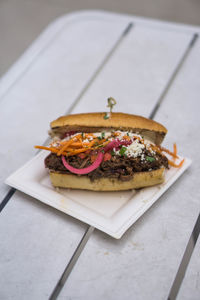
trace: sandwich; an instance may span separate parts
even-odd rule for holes
[[[48,147],[36,146],[34,148],[44,149],[50,151],[44,162],[45,166],[49,171],[50,178],[53,186],[62,188],[79,189],[98,191],[114,191],[134,189],[160,184],[164,182],[165,172],[170,166],[179,167],[183,164],[184,160],[176,165],[176,159],[178,158],[176,144],[172,152],[162,147],[161,144],[168,130],[161,124],[149,119],[139,116],[122,113],[105,113],[90,113],[74,114],[60,117],[49,124],[51,128],[49,132],[52,139]]]

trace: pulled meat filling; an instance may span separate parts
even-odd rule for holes
[[[117,178],[123,181],[127,181],[131,179],[134,175],[134,173],[139,172],[156,170],[162,167],[168,168],[168,159],[164,156],[158,153],[154,155],[152,160],[146,159],[144,157],[152,157],[152,154],[147,150],[145,150],[143,159],[139,156],[135,158],[133,157],[129,157],[117,155],[113,155],[110,160],[103,161],[99,167],[85,176],[88,176],[92,181],[104,177]],[[65,167],[62,162],[61,157],[53,153],[51,153],[46,157],[45,162],[45,167],[49,169],[50,171],[54,171],[59,172],[65,174],[71,174]],[[79,169],[87,167],[92,164],[91,158],[89,155],[83,159],[76,155],[72,156],[66,157],[67,162],[72,166]],[[81,174],[77,176],[82,176]]]

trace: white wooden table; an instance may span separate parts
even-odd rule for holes
[[[0,299],[48,299],[57,285],[64,271],[69,275],[57,299],[167,299],[182,260],[187,245],[199,214],[200,190],[199,180],[200,170],[199,155],[200,101],[200,42],[197,35],[200,31],[198,27],[175,24],[97,11],[85,11],[63,16],[48,27],[1,80],[0,89],[0,120],[1,136],[0,159],[1,167],[0,200],[1,204],[0,225]],[[97,230],[89,232],[84,241],[85,245],[80,243],[89,226],[40,202],[21,192],[11,190],[4,182],[6,177],[35,155],[34,145],[45,143],[50,121],[65,113],[73,113],[105,110],[106,100],[110,95],[117,99],[117,110],[152,117],[169,128],[165,143],[168,147],[176,142],[179,148],[179,152],[192,159],[193,164],[182,176],[124,235],[120,240],[116,240]],[[179,299],[200,299],[200,260],[199,256],[200,244],[198,240],[177,297]],[[78,260],[71,272],[69,263],[78,246]]]

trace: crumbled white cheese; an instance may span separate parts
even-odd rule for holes
[[[131,145],[127,146],[127,148],[126,153],[128,157],[133,157],[135,158],[141,155],[143,151],[143,150],[145,147],[143,144],[139,143],[136,141],[134,141]]]
[[[157,153],[154,151],[150,148],[148,148],[148,149],[152,155],[155,155]]]
[[[115,155],[120,155],[120,150],[116,150],[116,148],[113,148],[113,151]]]
[[[141,154],[141,161],[144,161],[145,159],[145,158],[144,154]]]

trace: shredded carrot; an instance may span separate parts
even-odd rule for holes
[[[88,148],[80,148],[82,149],[77,149],[68,153],[67,156],[69,156],[76,155],[76,154],[88,151]]]
[[[62,153],[63,154],[64,151],[73,143],[73,139],[69,140],[66,144],[65,142],[64,146],[62,146],[59,150],[57,154],[59,157]]]
[[[168,161],[169,165],[174,166],[172,167],[180,168],[183,164],[185,160],[184,158],[179,164],[175,164],[173,161],[169,160]]]
[[[109,143],[110,143],[110,141],[106,141],[103,143],[99,143],[99,144],[94,146],[93,149],[96,149],[101,148],[105,146]]]
[[[45,150],[50,151],[57,154],[59,149],[51,147],[39,146],[33,146],[37,149],[41,149]],[[65,155],[66,155],[66,152],[62,153]]]
[[[169,165],[174,166],[172,167],[180,168],[183,164],[185,160],[184,159],[178,164],[175,163],[176,158],[179,158],[177,154],[177,147],[175,143],[173,146],[173,152],[172,152],[169,150],[163,147],[159,146],[154,146],[153,145],[152,150],[155,150],[157,153],[162,154],[162,152],[165,152],[169,154],[173,157],[173,160],[169,160],[168,158],[168,161]]]
[[[173,152],[172,152],[169,150],[163,147],[159,146],[156,147],[160,148],[162,152],[165,152],[176,158],[178,158],[177,154]]]
[[[94,144],[98,142],[98,139],[95,139],[91,141],[87,146],[89,148],[93,146]]]
[[[81,142],[74,142],[69,145],[72,147],[81,147],[85,144],[86,145],[89,143],[84,143],[84,144]]]
[[[64,145],[67,143],[68,143],[69,140],[65,140],[63,141],[59,141],[59,144]]]
[[[96,142],[100,145],[107,141],[107,139],[99,139],[101,140],[97,139],[96,138]]]
[[[118,132],[114,132],[114,136],[119,136],[121,134]]]
[[[82,146],[82,141],[72,141],[72,143],[70,143],[71,147],[72,145],[75,146]],[[66,141],[61,141],[59,142],[60,146],[68,145],[69,143],[70,140],[71,142],[71,139]]]
[[[58,152],[58,149],[51,147],[39,146],[35,146],[36,149],[41,149],[50,151],[56,153]]]
[[[177,147],[175,142],[173,145],[173,151],[174,155],[173,162],[175,163],[177,155]]]
[[[74,137],[68,141],[62,146],[64,147],[61,147],[61,150],[60,148],[57,154],[59,157],[62,153],[63,155],[63,153],[68,147],[70,145],[75,141],[81,137],[81,135],[78,135]]]
[[[82,144],[83,142],[82,137],[80,135],[77,140]]]
[[[177,156],[177,146],[175,142],[173,145],[174,152],[174,156]]]
[[[151,148],[152,150],[158,152],[156,153],[162,154],[162,153],[161,149],[157,146],[152,146]]]
[[[73,151],[77,148],[70,148],[72,147],[68,148],[61,154],[65,154],[64,153]]]
[[[130,137],[126,135],[125,136],[124,134],[123,139],[130,141]]]

